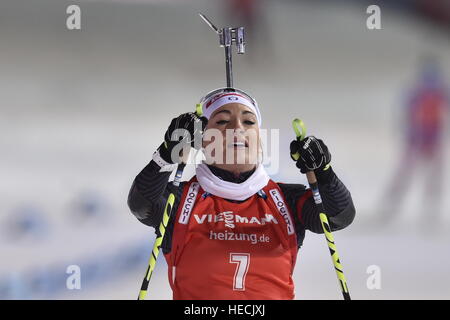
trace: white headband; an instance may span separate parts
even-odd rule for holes
[[[227,104],[232,103],[237,103],[242,104],[248,107],[255,113],[259,126],[261,126],[261,117],[260,112],[258,106],[253,104],[247,97],[236,92],[225,92],[213,96],[203,103],[202,108],[203,114],[208,120],[215,111],[219,108]]]

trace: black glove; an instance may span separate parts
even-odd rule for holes
[[[195,148],[198,149],[202,147],[202,135],[208,121],[205,117],[199,117],[194,113],[191,112],[182,114],[172,120],[164,136],[164,141],[158,149],[160,155],[162,159],[169,163],[178,163],[181,161],[178,156],[172,159],[172,149],[180,143],[186,143]],[[177,136],[173,141],[172,136],[176,129],[184,129],[181,135]]]
[[[327,147],[322,140],[318,139],[313,136],[309,136],[301,141],[297,140],[292,141],[290,145],[290,150],[291,158],[296,162],[296,166],[300,169],[301,173],[305,173],[309,171],[313,171],[324,168],[330,163],[331,159],[331,155]],[[298,159],[294,156],[299,152],[300,156]]]

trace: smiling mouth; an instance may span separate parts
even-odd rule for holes
[[[246,148],[248,147],[247,142],[236,142],[228,144],[228,147],[233,148]]]

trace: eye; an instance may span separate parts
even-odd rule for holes
[[[216,122],[216,123],[220,125],[226,124],[230,121],[226,120],[220,120]]]
[[[248,125],[253,125],[256,123],[253,121],[249,120],[245,120],[244,123]]]

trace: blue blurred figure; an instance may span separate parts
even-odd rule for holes
[[[445,172],[444,145],[449,106],[449,92],[444,80],[437,60],[432,57],[425,57],[422,62],[417,82],[409,93],[404,114],[405,124],[405,146],[401,156],[399,164],[392,176],[392,180],[387,190],[385,215],[392,219],[398,212],[399,207],[403,202],[407,189],[411,184],[411,179],[415,173],[421,169],[427,173],[424,194],[422,201],[424,207],[421,213],[423,220],[423,227],[438,225],[441,206],[444,172]]]
[[[22,205],[15,209],[8,217],[3,225],[4,230],[3,234],[11,241],[17,241],[27,239],[32,241],[37,240],[42,240],[47,236],[50,229],[48,222],[43,211],[35,205],[28,204]]]
[[[79,224],[83,224],[87,222],[94,222],[103,224],[107,221],[106,216],[110,221],[112,210],[107,198],[103,197],[100,193],[93,190],[85,190],[76,195],[74,199],[70,204],[70,211],[71,217],[73,221]]]

